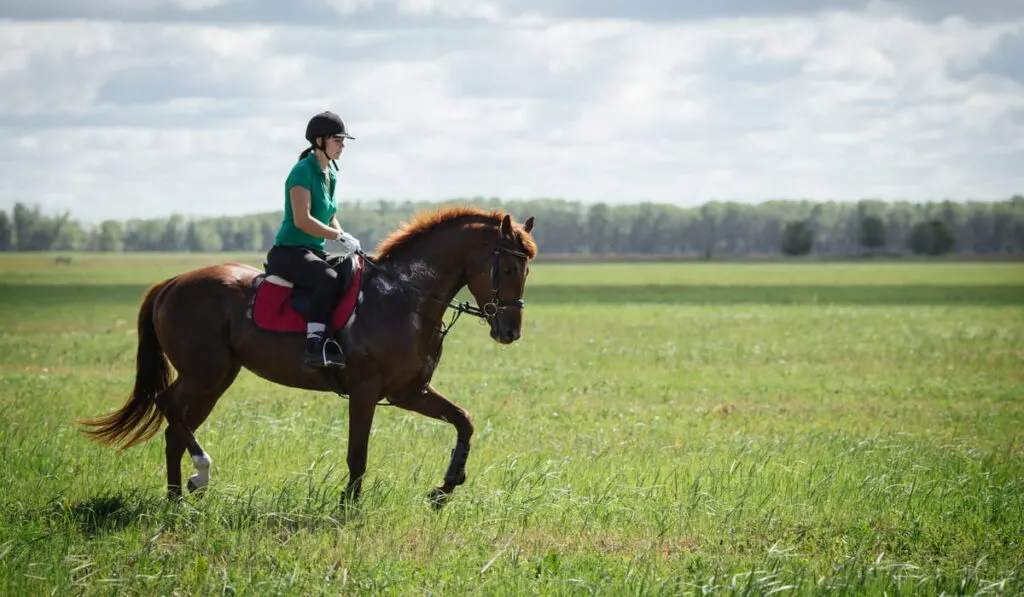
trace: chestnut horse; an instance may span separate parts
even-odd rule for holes
[[[219,264],[189,271],[152,285],[144,296],[138,316],[138,341],[135,386],[123,408],[103,416],[77,422],[94,428],[83,432],[102,445],[121,444],[122,450],[152,438],[166,419],[165,446],[168,497],[181,497],[181,459],[187,449],[197,470],[188,483],[191,492],[206,487],[211,459],[193,435],[243,367],[278,385],[317,391],[331,390],[349,397],[348,483],[345,498],[358,498],[366,467],[368,440],[376,407],[383,398],[395,406],[451,423],[458,435],[442,485],[430,491],[437,505],[443,504],[455,487],[465,482],[465,468],[474,429],[469,414],[435,390],[429,383],[441,356],[441,346],[448,329],[443,320],[447,308],[456,308],[453,319],[467,311],[487,321],[492,339],[507,345],[520,338],[524,292],[529,263],[538,252],[531,234],[533,217],[520,226],[507,214],[466,207],[453,207],[419,214],[380,243],[376,257],[359,254],[366,266],[361,277],[361,301],[347,325],[333,336],[346,349],[347,365],[344,369],[309,370],[302,363],[305,333],[274,333],[258,328],[247,313],[255,278],[264,272],[244,264]],[[477,305],[451,303],[467,285]],[[177,374],[172,382],[171,365]]]

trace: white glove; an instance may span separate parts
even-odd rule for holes
[[[361,243],[353,236],[347,232],[341,231],[336,240],[342,245],[347,254],[361,250]]]

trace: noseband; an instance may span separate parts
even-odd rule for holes
[[[472,315],[488,320],[498,315],[500,309],[512,307],[524,308],[525,304],[523,299],[498,299],[501,254],[506,253],[510,255],[527,259],[528,255],[524,253],[503,247],[497,246],[493,253],[494,258],[491,269],[491,299],[480,308],[464,303],[456,308]]]

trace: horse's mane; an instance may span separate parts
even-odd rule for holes
[[[404,247],[429,233],[438,226],[463,220],[481,220],[499,227],[506,213],[499,210],[486,211],[470,206],[450,206],[419,212],[413,215],[411,219],[401,224],[399,228],[378,244],[376,259],[385,259],[393,255]],[[513,232],[522,249],[531,259],[537,256],[537,248],[532,236],[523,229],[522,225],[513,220]]]

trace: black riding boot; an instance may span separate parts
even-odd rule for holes
[[[307,335],[304,363],[307,367],[316,368],[345,368],[345,357],[340,346],[333,338],[327,337],[324,332],[317,332],[311,335]]]

